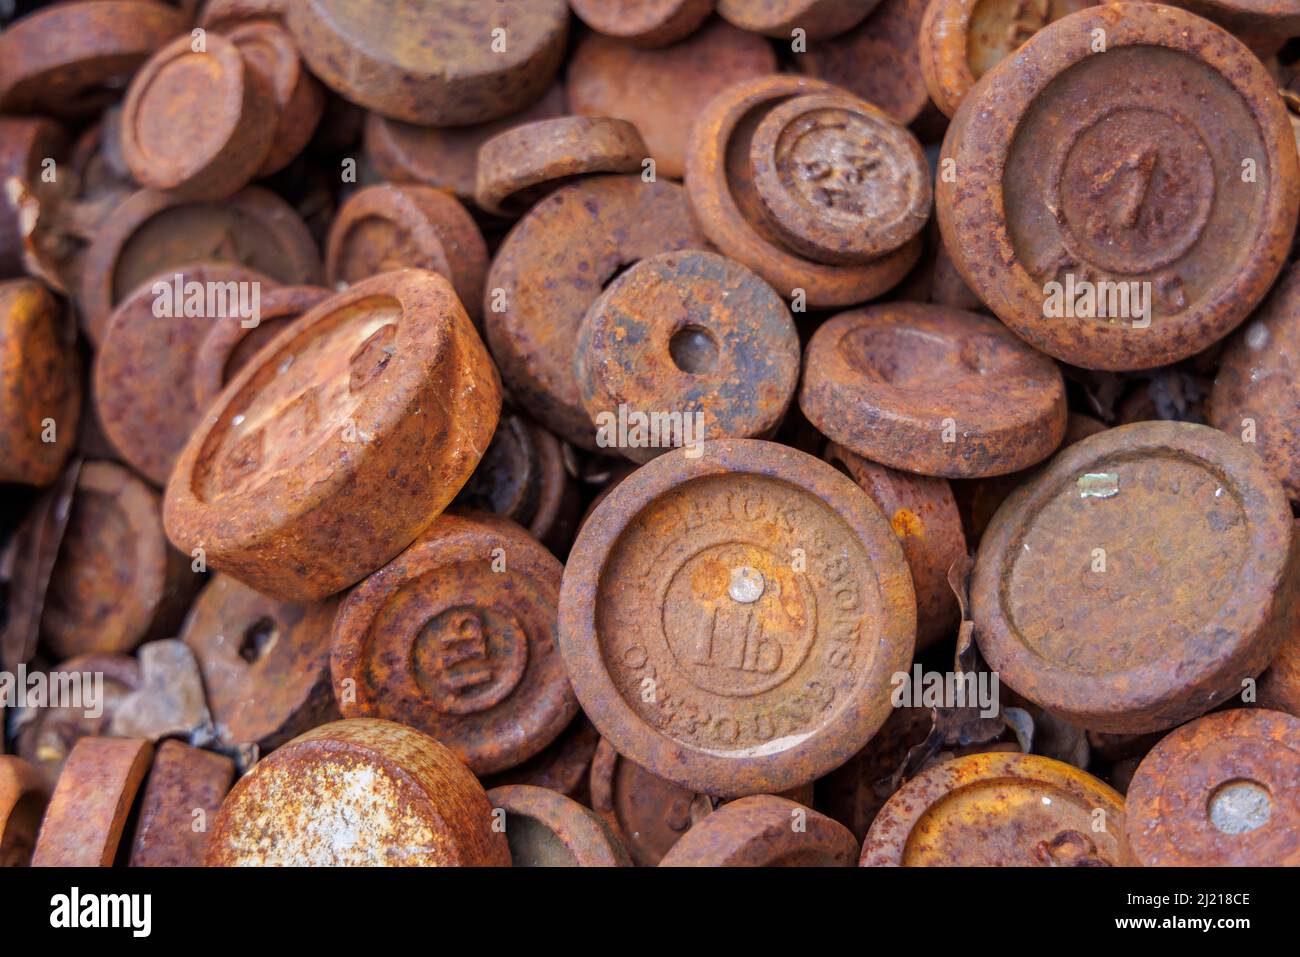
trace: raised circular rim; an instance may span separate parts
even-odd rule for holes
[[[870,461],[906,472],[945,478],[980,478],[1013,473],[1043,460],[1060,446],[1068,419],[1064,378],[1052,360],[1030,349],[995,320],[977,313],[926,303],[902,302],[867,306],[840,313],[818,327],[805,349],[799,403],[807,419],[828,438]],[[949,410],[962,434],[962,443],[935,443],[943,422],[916,415],[903,401],[911,390],[872,380],[848,362],[838,347],[844,337],[862,328],[912,328],[941,323],[964,326],[971,332],[989,334],[1043,367],[1043,375],[1057,386],[1045,388],[1037,405],[1008,405],[1008,414],[986,428],[987,419],[967,414],[964,420],[956,404]],[[980,468],[958,454],[967,443],[986,450],[977,460],[987,463]],[[876,321],[877,316],[903,316],[905,321]],[[996,395],[996,375],[987,381]]]
[[[246,328],[240,323],[217,323],[200,345],[193,370],[192,385],[195,404],[200,411],[205,411],[224,388],[225,368],[235,350],[257,328]],[[262,299],[260,322],[280,320],[301,315],[323,302],[331,293],[323,287],[301,285],[270,288]]]
[[[795,251],[807,256],[811,261],[845,265],[866,262],[895,251],[915,237],[928,223],[933,201],[930,169],[919,141],[907,128],[900,125],[882,110],[845,93],[796,96],[777,104],[765,115],[754,131],[750,155],[751,170],[760,206],[770,227]],[[859,229],[838,229],[843,223],[831,223],[799,199],[793,198],[782,180],[775,154],[780,139],[792,121],[811,112],[837,108],[864,116],[886,128],[900,140],[903,148],[894,152],[909,161],[916,189],[890,220],[864,217]],[[817,231],[826,223],[832,236],[847,238],[847,246],[837,248],[822,241]],[[781,211],[775,208],[774,196],[780,198]]]
[[[1015,334],[1051,356],[1084,368],[1112,370],[1145,369],[1167,364],[1194,354],[1229,333],[1265,295],[1285,263],[1300,210],[1300,162],[1286,110],[1266,69],[1246,47],[1215,24],[1182,10],[1157,4],[1123,2],[1080,10],[1043,27],[1020,48],[986,73],[964,98],[945,136],[940,156],[956,163],[958,183],[941,176],[936,183],[936,208],[944,244],[963,280]],[[1006,221],[1002,174],[1019,125],[1040,93],[1065,70],[1093,56],[1091,47],[1094,30],[1104,30],[1108,50],[1126,47],[1160,46],[1195,58],[1220,75],[1233,88],[1258,125],[1268,158],[1280,166],[1267,177],[1268,192],[1252,255],[1244,257],[1246,267],[1221,284],[1221,292],[1163,327],[1184,331],[1210,325],[1197,336],[1166,337],[1164,343],[1145,333],[1136,346],[1122,325],[1044,323],[1042,289],[1018,259]]]
[[[510,128],[486,140],[479,148],[476,176],[475,202],[481,210],[500,216],[521,215],[529,207],[519,202],[518,193],[548,184],[557,187],[570,177],[600,173],[636,173],[650,153],[635,126],[626,120],[609,117],[565,116],[541,120]]]
[[[1295,866],[1300,863],[1300,837],[1292,834],[1291,856],[1281,860],[1207,859],[1184,851],[1179,841],[1179,827],[1167,821],[1163,813],[1162,798],[1165,790],[1185,768],[1201,754],[1199,740],[1202,735],[1228,736],[1247,748],[1253,738],[1289,735],[1300,764],[1300,719],[1284,712],[1257,708],[1237,708],[1210,714],[1180,727],[1161,739],[1139,764],[1128,789],[1125,833],[1134,857],[1142,866],[1271,865]],[[1222,783],[1244,777],[1243,766],[1249,762],[1249,758],[1233,763],[1232,772]],[[1291,792],[1292,810],[1300,809],[1300,798]],[[1237,835],[1225,835],[1225,840],[1231,841]]]
[[[559,605],[559,642],[575,693],[590,719],[618,753],[656,775],[691,791],[728,796],[788,790],[820,776],[852,757],[884,722],[889,712],[888,676],[910,666],[915,642],[915,602],[910,574],[900,544],[882,513],[851,479],[821,460],[791,448],[756,439],[706,440],[702,456],[690,459],[683,448],[671,451],[643,466],[615,487],[595,508],[580,531],[565,569]],[[818,499],[856,535],[873,561],[879,592],[882,632],[872,666],[857,681],[860,690],[874,683],[882,690],[878,701],[863,693],[850,700],[828,721],[786,751],[758,756],[717,756],[686,745],[656,730],[633,711],[605,668],[597,633],[595,605],[606,559],[624,532],[660,497],[695,479],[745,473],[783,481]]]
[[[818,866],[852,866],[858,861],[860,846],[855,836],[844,825],[813,809],[778,795],[763,794],[743,797],[723,805],[689,828],[664,856],[658,867],[773,866],[772,861],[790,853],[814,850],[831,859]],[[793,826],[793,813],[804,812],[804,830],[798,832]],[[760,861],[751,857],[751,847],[766,850]]]
[[[1008,685],[1066,721],[1099,731],[1132,732],[1159,731],[1185,721],[1230,698],[1239,688],[1224,688],[1225,683],[1262,672],[1285,634],[1278,628],[1269,629],[1279,600],[1286,598],[1297,548],[1277,548],[1278,538],[1292,542],[1293,517],[1281,486],[1258,457],[1214,428],[1189,423],[1153,421],[1115,427],[1085,438],[1061,451],[1040,474],[1013,493],[995,513],[980,543],[971,582],[972,616],[981,653]],[[1012,630],[1003,592],[1006,571],[1016,542],[1037,519],[1038,511],[1097,460],[1115,455],[1168,454],[1172,452],[1235,485],[1250,529],[1244,564],[1237,572],[1239,585],[1226,607],[1236,610],[1236,627],[1215,641],[1222,654],[1211,662],[1166,654],[1143,665],[1099,675],[1074,672],[1045,659],[1024,645]],[[1215,618],[1203,623],[1202,632],[1215,628]]]
[[[731,194],[725,159],[734,129],[750,111],[766,103],[810,93],[835,93],[853,96],[830,83],[807,77],[775,74],[742,81],[720,92],[707,104],[692,125],[686,153],[685,183],[701,230],[720,251],[753,270],[788,300],[796,288],[805,290],[808,307],[818,308],[852,305],[878,296],[899,283],[920,257],[922,244],[919,236],[893,251],[862,265],[838,266],[812,262],[765,240],[744,217]]]
[[[257,354],[265,361],[251,362],[238,372],[200,419],[175,464],[164,495],[164,524],[171,538],[174,534],[188,542],[197,527],[206,530],[201,541],[210,554],[266,549],[283,528],[295,528],[309,518],[320,500],[350,486],[358,474],[374,470],[367,456],[344,456],[341,468],[332,464],[318,471],[329,478],[310,486],[283,486],[276,501],[269,501],[261,488],[225,496],[217,506],[201,500],[193,488],[193,472],[214,431],[269,359],[291,348],[302,338],[312,336],[315,325],[364,300],[380,296],[404,303],[408,295],[458,302],[448,279],[426,270],[409,269],[374,276],[331,296],[286,327]],[[458,329],[471,330],[467,316],[463,325],[453,321],[442,324],[407,324],[394,355],[406,359],[401,367],[407,377],[415,377],[418,387],[407,397],[414,400],[427,386],[423,381],[433,366],[447,364],[456,350],[454,339]],[[387,424],[402,417],[389,395],[371,397],[368,404]],[[313,460],[335,461],[338,436],[312,452]],[[300,589],[297,594],[281,589],[266,592],[274,597],[302,600],[316,596]],[[417,350],[402,349],[416,331],[424,342]],[[365,431],[359,420],[357,430]]]
[[[501,516],[471,513],[441,517],[400,555],[358,583],[340,604],[330,636],[329,674],[344,717],[372,717],[390,720],[387,701],[372,693],[365,664],[377,615],[395,595],[413,582],[450,565],[484,559],[501,547],[508,555],[508,576],[526,575],[543,589],[553,584],[557,601],[564,568],[557,559],[518,524]],[[561,663],[557,662],[560,680],[539,686],[540,695],[524,703],[515,698],[529,675],[527,665],[515,688],[483,712],[450,716],[431,713],[428,727],[418,727],[404,715],[401,722],[438,739],[479,776],[512,768],[544,750],[566,729],[579,710]],[[455,727],[474,723],[477,716],[496,709],[504,711],[493,724],[498,734],[489,742],[479,739],[480,749],[452,747]],[[540,720],[528,722],[521,717],[533,705],[546,702],[551,697],[550,706],[539,713]],[[532,634],[526,634],[529,666],[539,660],[539,650]],[[342,682],[352,678],[355,692],[346,704]],[[479,750],[496,750],[496,758],[487,761]]]
[[[517,784],[498,786],[487,791],[487,796],[494,809],[499,808],[507,812],[506,832],[509,833],[508,815],[514,814],[532,819],[550,831],[572,857],[576,865],[582,867],[603,867],[632,866],[625,849],[619,844],[611,828],[592,811],[559,792],[532,785]]]
[[[1126,856],[1122,838],[1126,800],[1105,782],[1065,762],[1034,754],[987,752],[958,757],[928,768],[906,783],[888,799],[873,821],[863,842],[859,864],[864,867],[901,866],[915,825],[926,813],[954,792],[977,784],[1027,782],[1044,784],[1086,801],[1099,801],[1106,812],[1108,829],[1113,822],[1119,825],[1121,855]]]

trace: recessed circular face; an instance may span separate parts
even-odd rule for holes
[[[761,278],[736,262],[709,252],[685,251],[662,254],[640,261],[611,284],[589,309],[578,336],[575,371],[585,408],[598,429],[597,444],[643,463],[671,446],[693,446],[706,439],[730,437],[745,438],[770,434],[780,423],[793,396],[798,377],[800,352],[797,333],[787,305]],[[631,424],[620,431],[620,419]]]
[[[861,866],[1126,866],[1124,799],[1108,785],[1071,765],[1037,755],[986,753],[955,758],[921,772],[892,796],[873,822],[862,848]]]
[[[236,783],[212,823],[205,866],[509,866],[510,856],[506,836],[493,828],[492,806],[474,776],[442,744],[412,728],[376,719],[350,719],[319,726],[272,752]]]
[[[884,110],[900,123],[909,124],[916,120],[930,104],[917,52],[927,0],[880,0],[867,18],[855,28],[839,36],[819,41],[794,58],[796,69],[846,90]]]
[[[708,242],[698,228],[686,189],[662,178],[648,183],[635,176],[596,176],[559,189],[532,208],[508,235],[491,265],[483,314],[487,341],[514,400],[554,432],[581,448],[596,450],[596,430],[583,404],[574,374],[576,342],[583,317],[608,283],[625,267],[661,252],[705,248]]]
[[[264,594],[295,600],[321,598],[352,584],[396,555],[449,503],[474,469],[491,436],[500,406],[500,390],[492,364],[448,282],[432,272],[405,270],[364,280],[305,314],[236,375],[198,425],[175,467],[163,510],[169,535],[187,550],[204,547],[209,564],[251,584]]]
[[[364,130],[366,156],[380,177],[391,182],[415,182],[450,192],[464,202],[473,202],[475,192],[478,148],[487,140],[517,125],[560,116],[568,110],[563,83],[557,82],[522,112],[497,120],[468,127],[435,128],[403,123],[374,112],[367,113]]]
[[[805,353],[805,377],[799,400],[804,414],[823,434],[861,456],[898,469],[945,477],[976,477],[1009,473],[1042,460],[1060,444],[1067,418],[1063,378],[1053,362],[1022,343],[997,322],[974,313],[926,304],[899,303],[860,309],[839,315],[818,327]]]
[[[93,115],[118,98],[141,63],[167,41],[187,29],[185,14],[169,5],[139,0],[96,0],[92,2],[56,5],[19,19],[0,35],[0,112],[38,113],[75,119]]]
[[[1244,708],[1214,713],[1175,730],[1163,739],[1141,762],[1129,788],[1127,798],[1127,836],[1137,863],[1145,866],[1297,866],[1300,855],[1300,718],[1277,711]]]
[[[691,124],[682,118],[694,118],[712,97],[734,83],[774,73],[778,64],[770,42],[716,18],[695,34],[664,49],[642,50],[613,38],[594,33],[580,36],[568,65],[566,79],[572,112],[579,115],[616,117],[630,121],[637,127],[655,160],[657,177],[681,179],[685,168],[688,136]]]
[[[191,382],[200,361],[200,348],[216,326],[242,327],[260,315],[261,292],[274,286],[274,281],[256,272],[225,263],[207,262],[182,265],[145,281],[122,300],[109,319],[95,362],[94,385],[97,415],[106,434],[126,461],[157,486],[165,484],[176,460],[203,412],[186,383]]]
[[[919,143],[913,135],[876,108],[843,94],[819,94],[789,99],[769,112],[753,134],[750,157],[754,186],[768,222],[788,245],[815,261],[834,263],[862,262],[896,249],[915,236],[928,220],[931,202],[930,171]]]
[[[1246,443],[1252,444],[1280,480],[1292,501],[1300,500],[1300,435],[1294,425],[1300,415],[1300,389],[1297,385],[1296,358],[1300,349],[1300,269],[1292,267],[1286,272],[1264,304],[1232,338],[1223,352],[1210,398],[1209,423]]]
[[[519,110],[540,96],[552,80],[563,57],[567,35],[568,7],[564,0],[499,0],[488,5],[474,0],[296,0],[287,7],[287,23],[313,73],[348,100],[399,120],[431,126],[463,126],[489,121]]]
[[[1009,686],[1067,722],[1100,731],[1136,733],[1162,730],[1186,721],[1240,692],[1242,680],[1262,673],[1287,633],[1286,616],[1296,585],[1291,559],[1292,518],[1283,491],[1254,454],[1217,430],[1188,423],[1147,422],[1114,428],[1074,444],[1004,503],[983,536],[972,580],[972,610],[981,652]]]
[[[946,246],[964,280],[1012,330],[1040,349],[1073,364],[1094,369],[1150,368],[1186,358],[1226,335],[1262,299],[1285,260],[1300,205],[1300,184],[1294,140],[1272,80],[1255,58],[1211,24],[1175,8],[1122,4],[1079,11],[1046,27],[979,81],[951,126],[943,149],[955,175],[937,181],[937,204]],[[1093,53],[1090,40],[1099,30],[1107,37],[1105,52]],[[1037,64],[1030,82],[1025,81],[1025,63]]]
[[[820,39],[831,37],[850,29],[856,25],[874,9],[878,0],[746,0],[718,0],[717,7],[720,16],[740,28],[780,39],[788,39],[795,28],[802,29],[809,39]]]
[[[163,624],[191,596],[193,575],[180,572],[189,565],[169,548],[159,518],[159,496],[127,469],[110,462],[92,462],[81,468],[68,524],[50,581],[42,617],[42,632],[51,650],[63,657],[91,652],[131,652],[156,624]]]
[[[194,198],[225,198],[247,185],[268,156],[275,130],[277,114],[272,87],[266,79],[249,65],[234,42],[213,33],[201,51],[194,50],[191,36],[180,36],[153,55],[132,81],[126,97],[121,124],[123,153],[134,178],[147,188],[173,191]]]
[[[841,824],[815,811],[778,796],[765,794],[745,797],[725,805],[693,826],[664,857],[660,867],[806,867],[854,866],[860,846],[852,833]]]
[[[101,343],[112,309],[145,281],[180,265],[204,261],[220,262],[252,269],[289,286],[321,282],[320,256],[310,232],[295,211],[275,193],[253,186],[221,202],[194,202],[150,191],[137,192],[119,204],[103,225],[86,251],[81,283],[84,328],[93,344]]]
[[[58,305],[42,283],[26,279],[0,283],[0,480],[43,486],[53,483],[70,453],[81,413],[80,364]],[[49,422],[54,422],[54,441],[49,441]]]
[[[616,829],[633,860],[639,866],[656,866],[668,851],[692,825],[714,810],[714,799],[664,780],[617,753],[607,740],[601,739],[591,765],[591,806]]]
[[[932,100],[950,118],[966,94],[978,79],[1017,49],[1036,32],[1047,24],[1093,4],[1094,0],[951,0],[937,0],[928,4],[921,26],[918,48],[921,70]]]
[[[576,15],[588,26],[602,34],[626,40],[638,46],[657,47],[673,43],[693,33],[713,12],[714,0],[571,0],[570,5]]]
[[[197,597],[179,636],[195,654],[220,741],[228,746],[255,743],[266,753],[300,733],[337,715],[328,674],[330,641],[338,599],[314,603],[280,602],[262,595],[227,576],[216,575]]]
[[[630,866],[631,862],[612,829],[596,814],[569,798],[544,788],[525,785],[513,785],[491,789],[487,796],[493,808],[506,811],[504,826],[510,849],[512,867]]]
[[[794,298],[801,289],[808,305],[817,308],[851,304],[876,297],[897,283],[915,262],[920,250],[916,239],[867,262],[840,266],[812,261],[787,245],[781,234],[769,223],[755,178],[755,141],[764,119],[792,98],[813,94],[844,94],[828,83],[794,76],[772,75],[735,84],[713,98],[694,122],[688,151],[686,181],[701,228],[719,250],[752,269],[786,298]],[[784,223],[786,210],[780,199],[784,193],[791,202],[790,220],[806,228],[789,230],[796,234],[824,229],[811,214],[798,215],[788,188],[778,179],[764,187],[769,203],[775,200]],[[858,113],[875,113],[869,104],[850,100]],[[779,117],[768,129],[769,137],[787,126]],[[834,245],[823,239],[819,245],[829,248]]]
[[[409,549],[360,585],[342,605],[335,625],[331,665],[337,698],[346,717],[387,717],[421,729],[449,747],[478,775],[510,768],[540,751],[559,735],[578,710],[555,643],[555,622],[561,567],[548,551],[511,522],[491,516],[472,518],[442,515]]]
[[[493,137],[480,147],[477,168],[476,201],[481,210],[500,215],[520,215],[551,191],[578,177],[598,173],[638,173],[649,160],[648,150],[636,128],[629,121],[608,117],[560,117],[516,126]]]
[[[575,689],[588,715],[616,749],[654,774],[694,791],[731,795],[785,790],[813,779],[851,756],[883,722],[889,709],[889,678],[910,663],[915,633],[915,600],[902,552],[884,517],[849,480],[816,458],[756,439],[707,441],[699,457],[678,449],[644,466],[615,488],[587,519],[566,569],[560,609],[560,641]]]
[[[401,186],[384,184],[361,189],[344,203],[332,223],[327,243],[325,264],[327,284],[338,289],[370,277],[405,268],[427,269],[441,274],[452,283],[465,311],[477,322],[488,261],[484,240],[468,211],[456,199],[437,189],[414,185]]]
[[[268,343],[292,322],[328,297],[328,290],[313,286],[294,286],[259,290],[258,319],[235,322],[214,322],[198,350],[192,375],[194,403],[199,410],[206,409],[230,380]]]

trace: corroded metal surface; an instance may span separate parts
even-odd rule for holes
[[[229,747],[252,743],[267,753],[292,738],[338,716],[329,676],[329,651],[334,619],[339,603],[336,598],[304,603],[279,601],[265,596],[227,576],[217,574],[196,598],[179,636],[197,657],[219,741]]]
[[[403,123],[373,111],[366,116],[364,132],[366,156],[379,175],[388,181],[418,183],[450,192],[464,202],[473,202],[475,193],[479,147],[489,139],[518,125],[561,116],[567,112],[567,102],[563,84],[556,82],[537,100],[522,111],[497,120],[471,126],[436,128]]]
[[[386,4],[382,16],[376,16],[370,0],[295,0],[288,5],[287,22],[312,72],[331,88],[353,102],[399,120],[431,126],[460,126],[489,121],[521,109],[542,94],[559,68],[567,39],[568,7],[564,0],[499,0],[487,6],[475,0],[398,1]]]
[[[46,118],[0,116],[0,279],[23,274],[22,250],[23,246],[19,225],[18,211],[7,194],[4,184],[11,176],[31,185],[39,182],[44,163],[48,160],[58,161],[67,151],[67,133],[60,125]]]
[[[269,78],[252,66],[235,43],[216,33],[206,38],[203,51],[195,51],[190,35],[180,36],[153,55],[136,74],[127,92],[121,124],[123,156],[135,180],[147,189],[162,190],[193,199],[219,199],[231,196],[249,183],[267,159],[274,136],[277,110]]]
[[[789,309],[779,295],[758,276],[740,264],[713,253],[689,250],[662,254],[639,261],[610,284],[588,310],[577,339],[575,372],[583,404],[594,424],[617,417],[619,408],[679,416],[682,424],[675,435],[640,442],[633,434],[624,442],[599,442],[640,463],[661,454],[669,444],[690,445],[707,439],[765,437],[775,432],[792,400],[799,375],[799,341]]]
[[[437,274],[408,269],[367,279],[322,303],[289,328],[237,374],[198,425],[177,462],[163,506],[168,535],[186,551],[202,546],[211,567],[227,572],[271,596],[295,600],[322,598],[358,581],[403,550],[454,497],[475,468],[495,426],[501,400],[496,372],[450,284]]]
[[[912,577],[917,603],[917,650],[955,633],[959,617],[957,600],[948,580],[949,570],[966,555],[967,549],[960,516],[949,484],[945,479],[914,475],[881,466],[833,443],[827,447],[823,457],[850,477],[867,493],[888,519],[902,546]]]
[[[606,0],[569,0],[572,11],[588,26],[600,33],[623,40],[642,47],[659,47],[674,43],[692,34],[708,19],[714,8],[714,0],[641,0],[635,3],[611,3]]]
[[[910,132],[874,106],[843,93],[820,93],[793,97],[770,109],[753,132],[749,155],[753,187],[767,222],[789,248],[816,262],[836,264],[860,263],[896,250],[919,233],[929,219],[932,197],[930,170],[919,142]]]
[[[715,95],[735,83],[776,72],[777,61],[769,42],[717,19],[683,41],[661,49],[646,50],[594,33],[579,38],[567,69],[567,85],[571,110],[578,115],[610,116],[628,120],[636,126],[656,162],[658,177],[681,178],[686,168],[687,142],[691,124],[707,102]]]
[[[1281,488],[1255,454],[1215,429],[1187,423],[1147,422],[1114,428],[1078,442],[1057,456],[1043,472],[1008,498],[983,536],[972,577],[972,612],[980,651],[1008,686],[1068,722],[1093,730],[1132,733],[1164,730],[1195,717],[1241,692],[1244,680],[1261,674],[1292,630],[1298,577],[1293,552],[1291,512]]]
[[[1105,783],[1068,764],[1036,755],[985,753],[957,758],[931,767],[903,786],[885,805],[873,823],[862,848],[861,866],[1123,866],[1129,862],[1124,841],[1125,807],[1123,798]]]
[[[824,815],[789,800],[771,795],[744,797],[722,807],[693,826],[664,857],[659,867],[693,867],[852,866],[858,857],[859,843],[848,829]]]
[[[1300,866],[1300,718],[1279,712],[1256,709],[1238,709],[1214,713],[1184,726],[1165,737],[1139,765],[1128,791],[1127,836],[1137,863],[1146,866]]]
[[[291,286],[276,288],[262,287],[257,322],[212,322],[195,355],[191,375],[194,406],[201,411],[207,409],[230,380],[268,343],[296,319],[325,300],[329,294],[327,290],[313,286]]]
[[[751,149],[757,127],[771,112],[793,97],[840,92],[823,81],[785,75],[773,75],[736,83],[711,99],[692,125],[686,164],[686,181],[701,228],[720,251],[754,270],[786,298],[794,298],[801,289],[810,308],[825,308],[853,304],[879,295],[901,281],[920,254],[920,240],[914,239],[895,250],[864,263],[837,265],[813,262],[787,246],[765,218],[754,179]],[[863,101],[855,108],[867,114],[874,109]]]
[[[159,495],[128,470],[111,462],[91,462],[82,467],[73,499],[71,515],[47,593],[41,627],[46,646],[63,657],[92,652],[101,653],[130,652],[144,639],[163,636],[176,627],[200,581],[190,568],[189,559],[169,546],[161,524]]]
[[[477,323],[489,258],[483,237],[467,210],[454,198],[439,190],[419,185],[396,186],[384,184],[365,188],[353,194],[339,209],[330,228],[325,259],[327,285],[337,289],[374,276],[406,267],[436,271],[451,282],[463,308]]]
[[[836,316],[818,327],[804,355],[805,375],[799,401],[804,414],[824,435],[866,458],[902,470],[937,476],[968,478],[1003,474],[1024,468],[1046,458],[1062,441],[1067,419],[1064,383],[1055,364],[1008,333],[999,323],[977,314],[925,304],[900,303],[859,309]]]
[[[0,481],[45,486],[56,480],[75,444],[81,409],[80,361],[71,341],[58,303],[40,282],[27,279],[0,282]]]
[[[193,748],[175,740],[166,740],[158,747],[143,792],[129,859],[129,867],[197,867],[203,864],[208,837],[208,822],[217,812],[235,777],[235,763],[225,756]]]
[[[253,286],[269,291],[274,281],[257,272],[220,262],[186,263],[146,280],[114,309],[105,326],[94,366],[94,394],[97,416],[106,436],[125,461],[156,486],[165,485],[176,461],[204,411],[192,390],[184,387],[195,375],[208,337],[217,326],[241,326],[250,321],[242,312],[253,305]],[[200,289],[196,303],[190,288]],[[160,316],[159,302],[167,306]]]
[[[847,478],[816,458],[757,439],[707,441],[702,457],[677,449],[644,466],[614,489],[586,521],[566,567],[560,606],[560,642],[577,696],[604,737],[621,753],[671,782],[705,793],[737,795],[785,790],[811,780],[852,756],[886,719],[889,676],[910,666],[915,637],[915,598],[900,544],[880,510]],[[640,589],[622,587],[628,580],[644,583]]]
[[[832,83],[883,109],[901,123],[909,124],[916,120],[928,106],[928,96],[919,61],[918,46],[927,0],[882,0],[861,24],[840,36],[810,44],[806,52],[795,58],[795,66],[810,76]]]
[[[951,117],[970,88],[991,68],[1013,53],[1033,34],[1047,24],[1093,4],[1095,0],[981,0],[929,0],[921,25],[918,49],[921,71],[931,99],[945,115]]]
[[[796,29],[803,31],[807,38],[819,40],[835,36],[857,25],[877,6],[878,0],[718,0],[717,6],[719,15],[737,27],[783,40],[789,38]]]
[[[310,232],[294,210],[278,196],[260,187],[251,187],[222,202],[193,202],[156,192],[141,191],[122,202],[100,228],[86,252],[78,296],[83,327],[93,344],[99,344],[114,307],[148,279],[185,264],[203,261],[230,263],[259,272],[285,285],[316,284],[322,280],[320,256]]]
[[[942,150],[954,173],[936,183],[936,206],[945,244],[964,280],[1012,330],[1036,347],[1076,366],[1113,370],[1151,368],[1193,355],[1233,330],[1264,296],[1285,262],[1300,206],[1300,168],[1286,110],[1266,69],[1227,33],[1208,22],[1170,6],[1119,3],[1083,10],[1046,26],[983,77],[961,104]],[[1049,284],[1056,282],[1070,298],[1067,310],[1051,304]],[[1091,55],[1090,40],[1099,29],[1107,37],[1105,55]],[[1068,294],[1081,281],[1104,292],[1089,306],[1085,291]]]
[[[24,17],[0,34],[0,111],[16,113],[37,112],[72,118],[91,116],[116,99],[137,68],[161,45],[186,29],[184,14],[164,4],[139,0],[92,0],[88,2],[59,4]]]
[[[1228,343],[1221,360],[1210,397],[1209,423],[1255,448],[1276,475],[1293,501],[1300,500],[1300,433],[1295,425],[1300,419],[1300,389],[1293,357],[1300,348],[1300,268],[1293,266],[1285,272],[1266,301]]]
[[[512,230],[493,261],[487,281],[483,313],[486,338],[506,384],[515,400],[555,433],[582,448],[596,449],[595,427],[582,404],[573,369],[576,340],[585,313],[619,269],[660,252],[706,248],[708,242],[698,228],[685,189],[663,179],[649,184],[634,176],[598,176],[559,189],[534,207]]]
[[[400,555],[359,584],[341,605],[334,630],[331,664],[335,696],[345,717],[383,717],[419,728],[449,748],[476,774],[483,775],[515,766],[548,746],[577,714],[577,706],[555,642],[556,612],[562,567],[550,553],[515,524],[499,517],[442,515]]]
[[[32,866],[55,867],[108,867],[114,864],[124,834],[137,793],[148,771],[154,750],[149,741],[86,736],[72,750],[51,796],[40,830],[32,860]]]
[[[693,791],[664,780],[617,753],[608,741],[601,739],[591,763],[591,806],[616,832],[637,866],[656,866],[690,828],[725,803],[729,799]],[[811,807],[813,800],[813,784],[808,783],[777,796]]]
[[[30,863],[41,819],[49,798],[49,790],[39,772],[30,764],[18,757],[0,754],[0,868],[26,866]]]
[[[628,855],[611,827],[597,814],[561,794],[543,788],[524,785],[499,786],[486,794],[494,809],[505,811],[504,830],[510,849],[512,865],[516,867],[611,867],[632,865]]]
[[[551,744],[531,758],[514,767],[482,778],[483,786],[488,789],[510,785],[530,785],[554,791],[583,803],[589,803],[589,777],[593,760],[600,740],[598,732],[585,715],[580,712]]]
[[[290,742],[264,759],[234,785],[213,822],[205,862],[207,866],[510,866],[510,852],[505,834],[495,829],[491,803],[473,775],[442,745],[414,729],[377,719],[351,719],[324,725]]]
[[[470,508],[492,512],[515,521],[560,556],[567,552],[577,522],[580,505],[577,488],[566,471],[562,444],[554,435],[521,413],[504,408],[496,432],[478,467],[458,496],[457,503]]]
[[[550,192],[572,178],[595,173],[638,173],[649,153],[636,127],[627,121],[608,117],[562,117],[521,125],[500,133],[483,143],[478,154],[475,195],[478,206],[488,212],[503,215],[520,215]]]
[[[54,789],[69,754],[80,739],[107,734],[114,715],[123,701],[144,684],[136,659],[123,655],[86,654],[61,661],[52,671],[62,675],[79,675],[87,687],[93,687],[97,674],[103,676],[102,693],[95,709],[87,709],[87,698],[58,707],[39,708],[17,731],[14,751],[34,767],[42,777],[47,791]]]
[[[292,37],[281,24],[263,18],[231,26],[224,35],[234,43],[252,71],[261,75],[270,91],[276,113],[272,128],[271,142],[265,159],[255,173],[259,177],[271,175],[288,166],[303,150],[312,138],[323,114],[325,102],[324,89],[302,64]]]

